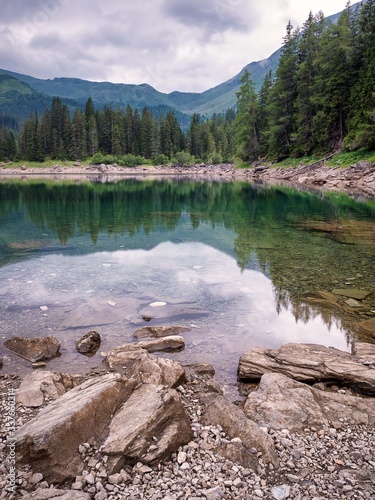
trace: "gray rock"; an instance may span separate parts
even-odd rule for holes
[[[78,375],[73,375],[57,373],[46,371],[38,371],[26,375],[16,393],[16,401],[26,407],[39,407],[43,405],[46,396],[54,400],[82,382],[82,377]]]
[[[101,337],[99,333],[94,330],[92,330],[86,334],[80,339],[76,343],[76,347],[78,352],[82,354],[87,354],[92,355],[96,353],[101,343]]]
[[[130,394],[136,384],[136,380],[128,380],[118,374],[108,374],[87,381],[66,393],[48,406],[40,411],[37,417],[25,424],[16,431],[15,436],[18,463],[26,463],[31,465],[34,470],[41,472],[46,480],[53,483],[60,483],[77,476],[82,466],[78,449],[79,445],[92,439],[96,440],[103,432],[111,417]]]
[[[52,488],[45,489],[43,488],[38,488],[37,490],[31,493],[22,496],[22,499],[29,500],[46,500],[50,499],[67,500],[90,500],[91,496],[87,493],[80,491],[67,490],[63,490]]]
[[[176,336],[180,334],[191,330],[189,328],[181,326],[147,326],[139,329],[134,332],[133,336],[138,339],[145,338],[158,338],[170,336]]]
[[[271,489],[271,493],[273,498],[277,500],[283,500],[289,497],[290,493],[290,487],[291,486],[283,484],[285,485],[276,486]]]
[[[139,342],[135,344],[138,347],[145,349],[148,353],[159,352],[164,352],[179,351],[185,348],[185,342],[182,336],[173,335],[173,336],[162,337],[154,340],[144,341]]]
[[[286,429],[290,431],[301,431],[308,427],[321,427],[340,418],[344,418],[353,423],[371,425],[375,420],[375,400],[371,398],[363,398],[337,393],[321,391],[277,373],[268,373],[263,375],[257,391],[252,392],[248,397],[244,406],[244,414],[259,425],[279,430]]]
[[[329,382],[348,386],[368,394],[375,394],[375,371],[363,364],[353,355],[336,349],[314,344],[291,344],[284,345],[277,349],[259,348],[254,348],[241,356],[238,368],[238,377],[243,380],[259,380],[264,373],[271,372],[281,373],[296,380],[310,383],[317,382]]]
[[[16,336],[4,342],[4,346],[19,356],[33,363],[40,361],[51,359],[59,355],[60,343],[56,338],[51,336],[39,338],[25,338]]]
[[[252,453],[242,443],[232,442],[221,446],[216,450],[216,454],[232,462],[240,465],[245,468],[249,468],[255,471],[259,470],[258,469],[258,463],[257,456],[253,453]]]
[[[109,429],[109,434],[102,448],[103,453],[109,455],[108,466],[109,475],[119,472],[125,463],[133,463],[141,462],[147,464],[152,464],[165,458],[177,450],[180,446],[188,443],[192,437],[192,432],[189,419],[183,407],[177,391],[160,385],[146,384],[135,390],[111,421]]]
[[[249,450],[253,448],[262,453],[264,461],[276,465],[278,463],[272,438],[267,434],[255,423],[247,418],[244,413],[239,407],[227,400],[224,396],[219,395],[208,405],[203,419],[206,425],[221,426],[231,439],[238,437],[240,438],[244,446]]]
[[[211,488],[203,492],[207,500],[219,500],[223,498],[224,498],[225,494],[224,490],[219,486],[218,486]]]
[[[163,384],[172,387],[176,387],[181,384],[185,377],[185,372],[181,364],[169,359],[159,358],[149,353],[144,349],[136,345],[130,344],[118,347],[112,350],[107,354],[106,361],[110,368],[124,374],[130,378],[136,378],[140,383]]]
[[[342,296],[347,297],[358,300],[363,300],[372,293],[371,292],[371,291],[359,289],[349,288],[345,289],[333,289],[332,292],[333,294]]]

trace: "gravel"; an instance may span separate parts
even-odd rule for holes
[[[220,427],[206,426],[201,423],[205,408],[200,402],[194,386],[187,384],[178,389],[192,423],[194,439],[172,455],[171,459],[154,466],[140,463],[126,467],[117,474],[108,475],[106,467],[108,457],[88,443],[82,443],[79,449],[85,468],[71,485],[54,486],[61,489],[88,492],[91,498],[97,500],[137,499],[168,500],[205,498],[209,500],[224,499],[296,499],[301,500],[314,499],[375,499],[375,426],[355,426],[339,418],[334,426],[323,429],[307,428],[301,433],[291,433],[286,429],[280,431],[266,430],[273,437],[280,462],[279,468],[264,464],[260,452],[251,450],[258,455],[259,469],[254,471],[217,455],[215,451],[219,445],[227,444],[231,441]],[[1,423],[0,460],[0,499],[19,499],[40,488],[45,489],[53,487],[44,480],[42,475],[26,466],[17,469],[17,494],[6,492],[7,466],[5,426]],[[24,423],[35,415],[38,410],[30,410],[17,405],[16,411],[18,418],[17,425]],[[2,405],[5,399],[6,387],[10,376],[3,375],[1,379]],[[15,377],[11,384],[18,384]],[[240,436],[232,441],[239,442]]]

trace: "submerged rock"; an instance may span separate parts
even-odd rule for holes
[[[169,336],[175,336],[185,332],[190,331],[190,328],[181,326],[146,326],[148,327],[143,327],[139,329],[134,332],[133,336],[138,339],[147,338],[159,338]]]
[[[284,345],[277,349],[261,348],[254,348],[241,356],[238,368],[238,377],[242,380],[248,380],[259,381],[264,373],[271,372],[281,373],[296,380],[304,382],[329,382],[347,386],[371,395],[375,394],[375,371],[360,362],[362,361],[354,355],[337,349],[313,344],[295,344],[291,343]]]
[[[359,300],[363,300],[367,298],[371,293],[371,291],[359,289],[352,288],[348,288],[346,289],[334,289],[333,288],[332,293],[336,295],[339,295],[353,299]]]
[[[76,347],[78,352],[82,354],[90,355],[94,355],[100,347],[101,341],[101,337],[99,333],[93,330],[86,334],[80,339],[76,343]]]
[[[185,342],[182,336],[173,335],[168,337],[163,337],[153,340],[137,342],[135,345],[144,349],[149,353],[158,352],[162,352],[179,351],[185,348]]]
[[[33,363],[40,361],[52,359],[54,357],[60,355],[59,351],[61,344],[56,338],[51,336],[38,338],[25,338],[16,336],[4,342],[4,346],[19,356]]]

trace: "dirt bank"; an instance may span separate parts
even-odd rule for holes
[[[245,169],[235,169],[232,164],[220,164],[216,165],[202,164],[191,165],[122,167],[114,165],[89,165],[76,163],[69,166],[55,165],[51,167],[29,167],[25,165],[15,168],[4,166],[0,169],[0,179],[12,177],[33,178],[39,177],[68,178],[81,179],[97,177],[106,180],[121,178],[131,176],[187,176],[195,178],[223,179],[228,180],[247,180],[271,183],[285,183],[328,190],[362,194],[371,197],[375,197],[375,165],[367,162],[360,162],[347,168],[335,167],[328,167],[323,164],[305,165],[287,168],[258,166]]]

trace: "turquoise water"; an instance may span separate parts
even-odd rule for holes
[[[141,326],[160,325],[182,325],[191,328],[185,335],[186,348],[183,352],[167,355],[182,362],[209,362],[215,366],[219,381],[229,387],[234,384],[239,355],[254,346],[276,347],[286,342],[313,342],[348,350],[357,336],[356,323],[373,315],[373,292],[360,310],[320,308],[306,303],[303,299],[304,294],[316,291],[330,291],[335,288],[356,288],[375,291],[375,202],[357,201],[343,195],[316,194],[278,187],[257,186],[241,183],[127,179],[114,184],[40,181],[12,181],[0,183],[0,326],[2,342],[12,336],[55,336],[62,342],[61,357],[48,362],[48,369],[75,372],[87,370],[102,363],[102,353],[113,347],[133,341],[133,332]],[[102,335],[102,345],[95,357],[87,358],[76,353],[75,341],[93,328]],[[24,373],[31,369],[29,364],[0,346],[0,355],[4,356],[4,371]],[[165,306],[153,307],[149,304],[164,301]],[[143,320],[144,316],[152,316],[150,323]]]

